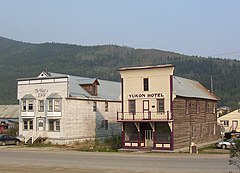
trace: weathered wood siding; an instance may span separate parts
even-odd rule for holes
[[[201,143],[208,142],[216,140],[220,137],[220,132],[219,127],[217,124],[217,118],[215,110],[214,112],[216,101],[211,100],[199,99],[194,99],[178,97],[174,99],[173,104],[174,126],[174,149],[182,148],[189,146],[193,142],[197,145]],[[188,111],[186,110],[188,106]]]

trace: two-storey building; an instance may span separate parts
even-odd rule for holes
[[[118,134],[121,132],[121,128],[116,119],[116,112],[120,110],[121,106],[120,87],[121,87],[120,83],[110,81],[81,77],[55,73],[43,72],[37,77],[18,79],[18,92],[17,97],[19,101],[20,108],[19,125],[19,135],[25,139],[25,143],[29,140],[33,142],[38,139],[43,139],[52,143],[65,144],[71,143],[75,141],[79,141],[99,138],[103,138]]]
[[[219,128],[217,125],[216,106],[218,98],[212,94],[204,87],[196,81],[191,80],[175,76],[173,76],[174,66],[170,64],[171,65],[165,65],[138,67],[134,67],[122,68],[118,70],[121,76],[122,92],[122,111],[117,113],[117,120],[122,123],[122,142],[123,148],[127,148],[131,149],[138,148],[149,148],[153,150],[173,150],[187,147],[193,142],[197,144],[216,140],[220,137]]]

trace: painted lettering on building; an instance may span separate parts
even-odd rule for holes
[[[159,98],[164,97],[164,94],[162,93],[150,93],[148,94],[130,94],[127,96],[131,99],[138,98]]]
[[[49,91],[46,89],[35,89],[36,94],[37,92],[37,97],[45,97],[47,92]]]

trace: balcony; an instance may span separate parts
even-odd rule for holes
[[[168,122],[173,121],[171,114],[170,115],[169,111],[160,113],[161,112],[154,112],[148,111],[150,112],[117,112],[117,121],[120,122],[153,122]]]

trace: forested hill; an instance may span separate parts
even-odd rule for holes
[[[213,79],[214,93],[221,99],[218,106],[225,105],[229,106],[233,109],[239,107],[240,97],[240,61],[232,60],[199,57],[182,55],[177,53],[151,49],[136,49],[128,47],[123,47],[114,45],[92,46],[84,46],[65,44],[53,43],[33,44],[16,41],[0,37],[0,104],[10,104],[17,103],[16,94],[16,78],[34,77],[38,75],[41,71],[46,70],[53,72],[65,73],[75,75],[100,78],[110,80],[119,81],[119,75],[116,70],[121,67],[132,66],[154,65],[170,63],[174,64],[176,66],[174,75],[196,80],[203,84],[206,88],[210,89],[210,75]]]

